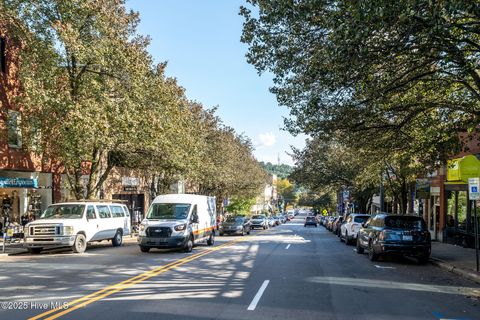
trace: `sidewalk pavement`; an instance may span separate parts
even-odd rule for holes
[[[432,242],[432,251],[430,261],[433,264],[443,269],[461,276],[476,282],[480,284],[480,273],[476,272],[476,262],[475,249],[468,248],[439,242]]]
[[[13,255],[24,254],[28,252],[26,248],[23,247],[23,242],[7,243],[5,246],[5,252],[3,252],[3,240],[4,239],[0,238],[0,260],[2,256],[9,255]],[[137,242],[137,234],[125,236],[123,238],[123,242],[125,245],[129,245],[136,244]]]

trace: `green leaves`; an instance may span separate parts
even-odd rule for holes
[[[138,13],[126,11],[124,0],[6,0],[0,8],[0,16],[10,22],[9,34],[21,41],[22,48],[19,52],[19,79],[23,90],[17,102],[23,107],[26,143],[31,150],[62,164],[76,198],[95,198],[115,165],[141,170],[145,176],[149,176],[157,192],[165,192],[173,182],[183,178],[206,194],[252,196],[263,184],[264,173],[252,155],[251,143],[232,129],[225,127],[212,111],[205,111],[202,105],[188,100],[182,87],[174,79],[165,77],[166,62],[155,66],[147,50],[150,38],[137,34]],[[84,191],[82,177],[85,173],[90,176]]]

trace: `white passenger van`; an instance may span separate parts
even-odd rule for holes
[[[142,252],[147,252],[152,248],[181,248],[187,252],[191,252],[194,245],[201,242],[207,243],[207,245],[214,245],[216,221],[216,208],[215,197],[187,194],[169,194],[157,196],[151,204],[146,216],[140,225],[139,232],[138,243]]]
[[[61,247],[71,247],[75,253],[81,253],[85,251],[88,242],[106,240],[111,240],[113,246],[119,246],[122,244],[123,236],[131,234],[130,214],[126,205],[110,201],[97,201],[84,201],[60,203],[50,205],[43,213],[39,219],[26,225],[24,229],[24,245],[30,253],[40,253],[44,248]]]

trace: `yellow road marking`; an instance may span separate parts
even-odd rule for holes
[[[175,261],[163,266],[161,266],[136,276],[110,286],[72,301],[61,307],[53,309],[28,319],[31,320],[46,319],[48,320],[55,319],[82,307],[84,307],[94,302],[102,299],[148,279],[161,274],[171,269],[173,269],[184,264],[234,244],[243,240],[244,239],[240,238],[212,248],[204,250],[196,254]]]

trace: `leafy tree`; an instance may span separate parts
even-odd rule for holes
[[[293,169],[292,166],[290,166],[286,164],[273,164],[269,162],[260,162],[261,165],[268,173],[277,175],[278,177],[282,179],[286,179]]]
[[[361,150],[356,150],[345,146],[335,141],[324,141],[317,138],[308,141],[304,150],[294,150],[294,159],[296,163],[295,169],[291,175],[295,182],[303,185],[313,192],[321,194],[328,194],[341,189],[350,189],[353,196],[362,212],[369,212],[371,198],[378,187],[379,177],[379,160],[375,161]]]
[[[297,203],[298,201],[298,197],[296,191],[295,185],[291,183],[288,179],[278,179],[276,183],[277,192],[283,202],[283,211],[285,211],[285,208],[289,205],[293,205]]]
[[[9,11],[18,21],[17,36],[24,40],[25,50],[21,50],[19,77],[24,90],[19,102],[23,106],[31,142],[37,144],[35,150],[61,163],[77,198],[90,198],[96,195],[113,167],[107,156],[111,151],[126,152],[145,141],[143,135],[144,126],[152,119],[144,117],[149,109],[143,98],[147,78],[151,70],[151,59],[146,50],[148,39],[137,34],[136,29],[139,19],[136,13],[125,11],[123,0],[79,1],[61,0],[17,1],[6,1]],[[82,175],[89,173],[86,196],[83,192]]]
[[[258,16],[251,8],[241,7],[241,13],[245,18],[242,41],[250,45],[248,59],[260,72],[271,71],[275,76],[275,87],[271,89],[277,96],[279,103],[290,108],[292,117],[285,122],[292,133],[303,132],[327,139],[333,136],[341,136],[344,143],[386,155],[390,152],[408,153],[412,157],[422,155],[416,160],[430,165],[465,146],[458,133],[477,131],[479,121],[480,81],[478,66],[480,13],[478,0],[442,1],[384,0],[351,1],[283,0],[248,0],[258,11]]]
[[[254,197],[231,197],[230,202],[226,208],[229,213],[234,213],[237,215],[245,215],[249,214],[250,210],[252,207],[256,202],[256,198]]]

